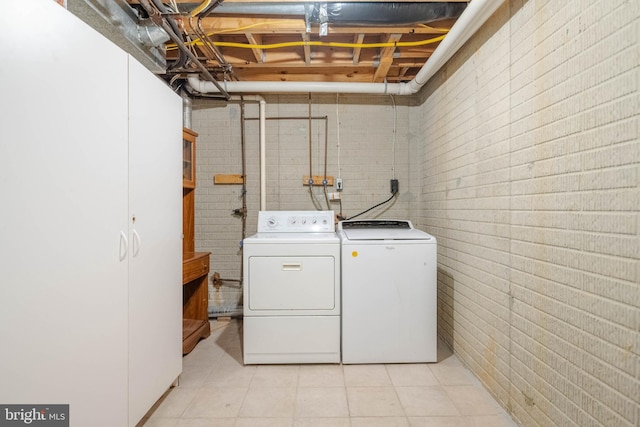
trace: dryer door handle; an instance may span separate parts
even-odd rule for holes
[[[302,269],[302,263],[283,263],[282,266],[282,271],[301,271]]]

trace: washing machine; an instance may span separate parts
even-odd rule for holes
[[[410,221],[402,220],[351,220],[338,223],[338,234],[341,240],[342,255],[341,259],[342,315],[342,364],[372,363],[412,363],[437,361],[437,250],[436,239],[427,233],[414,228]]]
[[[259,211],[257,233],[243,241],[244,294],[243,315],[243,355],[245,364],[324,363],[340,363],[340,240],[335,233],[334,211]]]

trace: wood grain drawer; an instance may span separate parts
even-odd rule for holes
[[[184,260],[183,265],[183,284],[185,284],[204,275],[207,275],[209,271],[209,253],[206,253],[201,256],[192,257]]]

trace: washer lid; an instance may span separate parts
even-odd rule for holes
[[[387,220],[383,219],[377,220],[359,220],[343,221],[338,224],[338,228],[348,240],[436,240],[430,235],[420,230],[415,229],[410,221],[402,220]]]

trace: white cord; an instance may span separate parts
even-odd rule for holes
[[[341,150],[340,141],[340,133],[339,110],[339,93],[336,93],[336,123],[337,145],[337,154],[338,160],[337,158],[338,170],[338,178],[341,178],[341,155],[340,148]]]
[[[396,179],[395,168],[396,170],[396,144],[397,122],[397,110],[394,97],[392,94],[390,96],[392,101],[394,113],[393,130],[392,159],[392,171],[393,179]]]

